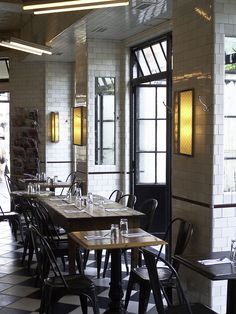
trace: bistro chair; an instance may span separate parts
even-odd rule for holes
[[[200,303],[189,303],[181,285],[180,279],[176,270],[172,265],[158,254],[158,255],[143,248],[143,252],[146,265],[150,280],[150,286],[153,292],[156,307],[158,314],[218,314],[212,310],[208,307]],[[166,294],[165,285],[169,285],[170,279],[175,283],[176,295],[177,299],[173,305],[172,300],[168,299],[168,294]],[[157,261],[162,263],[162,266],[156,267]],[[168,304],[164,307],[164,301]],[[164,271],[164,277],[163,275],[162,271]]]
[[[136,199],[137,199],[135,195],[133,194],[125,194],[120,197],[119,202],[127,207],[132,208],[134,208],[135,202],[136,204]],[[106,250],[104,265],[103,276],[103,278],[105,278],[109,260],[111,252],[110,250]],[[123,249],[122,252],[124,256],[124,259],[126,267],[126,272],[128,276],[129,273],[129,268],[128,263],[127,250]]]
[[[84,275],[77,274],[63,275],[57,263],[56,258],[50,244],[47,241],[40,233],[36,228],[32,226],[31,231],[32,240],[38,264],[38,268],[39,274],[42,284],[42,290],[40,310],[39,313],[44,314],[44,313],[48,314],[55,304],[59,299],[66,295],[76,295],[80,296],[81,306],[83,314],[87,313],[87,299],[89,299],[93,309],[93,314],[99,314],[99,311],[97,299],[95,291],[95,286],[93,282],[89,278]]]
[[[139,314],[146,313],[148,303],[151,289],[149,275],[146,266],[143,266],[131,269],[126,293],[125,302],[125,307],[127,309],[130,298],[132,290],[135,284],[139,284],[140,288],[139,301]],[[175,249],[174,247],[173,255],[178,254],[183,254],[190,240],[193,233],[193,225],[181,218],[174,218],[168,226],[164,236],[164,240],[168,239],[172,229],[174,225],[178,225],[178,232],[177,230]],[[147,247],[146,251],[148,250],[154,254],[158,257],[162,254],[163,244],[158,251],[151,247]],[[172,289],[173,283],[171,279],[168,287],[166,283],[166,293],[169,294],[169,298],[171,299]],[[178,272],[179,265],[176,261],[172,260],[172,265]],[[160,279],[168,277],[168,272],[166,275],[164,269],[163,269],[160,275]]]
[[[76,180],[77,172],[76,171],[69,173],[69,175],[67,177],[65,182],[69,182],[71,183],[71,187],[75,182]],[[60,195],[63,195],[65,188],[62,188]]]
[[[119,202],[121,197],[122,197],[123,193],[123,192],[117,189],[115,190],[110,194],[109,199],[116,201],[114,202]]]
[[[123,204],[125,206],[130,208],[134,208],[134,206],[136,202],[137,199],[135,195],[133,194],[125,194],[121,196],[119,200],[119,203]]]

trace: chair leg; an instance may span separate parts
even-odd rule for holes
[[[81,249],[79,248],[77,248],[76,253],[76,257],[77,267],[79,271],[80,274],[84,274],[84,270],[82,256]]]
[[[106,250],[105,259],[104,263],[103,278],[105,278],[106,274],[106,272],[108,265],[110,255],[110,251],[108,250]]]
[[[99,280],[100,276],[101,264],[102,254],[102,250],[96,250],[95,253],[96,257],[97,269],[97,277]]]
[[[87,297],[84,295],[80,295],[80,299],[82,311],[83,314],[87,314]]]
[[[29,233],[27,229],[24,242],[24,248],[21,262],[22,264],[23,265],[25,261],[25,259],[29,245]]]
[[[133,287],[135,283],[134,276],[132,272],[131,270],[130,275],[127,287],[125,299],[125,306],[124,304],[125,309],[127,309],[131,294]]]
[[[150,294],[150,284],[146,282],[144,284],[144,282],[140,284],[139,301],[139,303],[138,314],[145,314],[147,312],[147,308],[149,300]]]

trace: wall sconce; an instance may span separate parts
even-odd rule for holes
[[[59,112],[51,112],[51,142],[55,143],[59,142]]]
[[[175,100],[174,123],[175,121],[174,128],[175,152],[176,153],[191,156],[193,155],[193,124],[194,120],[193,111],[194,89],[187,90],[181,91],[175,93]]]
[[[78,107],[74,107],[73,110],[73,144],[81,146],[86,145],[87,139],[87,126],[86,107],[84,106],[80,106]]]

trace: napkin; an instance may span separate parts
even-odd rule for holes
[[[60,199],[58,198],[51,198],[48,200],[53,201],[60,201]]]
[[[138,232],[134,233],[122,234],[123,237],[131,238],[134,237],[149,236],[149,234],[145,232]]]
[[[87,240],[93,240],[108,239],[112,237],[108,235],[99,235],[95,236],[97,235],[94,235],[90,236],[85,236],[83,237]]]
[[[69,214],[72,213],[78,213],[85,212],[85,210],[80,210],[76,209],[78,210],[64,210],[64,212]]]
[[[70,203],[62,203],[64,204],[59,204],[56,206],[60,207],[69,206],[73,206],[76,204],[72,203],[68,204]]]
[[[128,210],[126,209],[128,208],[105,208],[106,211],[111,212],[124,211]]]
[[[202,264],[207,266],[209,265],[222,264],[227,263],[231,263],[230,259],[225,257],[226,258],[221,259],[223,258],[213,259],[199,260],[198,262]]]

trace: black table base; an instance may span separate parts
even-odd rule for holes
[[[104,313],[109,314],[121,314],[126,313],[122,300],[124,294],[123,292],[122,285],[121,280],[122,282],[121,261],[121,249],[115,249],[111,250],[111,278],[109,296],[110,300],[109,307]]]

